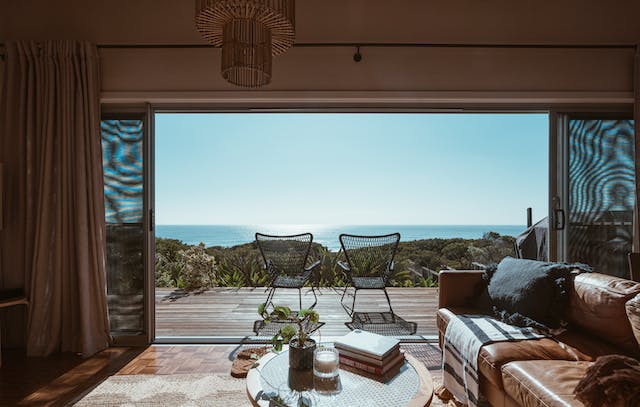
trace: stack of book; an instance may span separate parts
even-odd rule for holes
[[[399,344],[399,340],[360,330],[354,330],[345,336],[335,341],[335,347],[339,352],[340,368],[369,378],[384,383],[390,380],[399,373],[405,361],[404,353],[400,349]]]

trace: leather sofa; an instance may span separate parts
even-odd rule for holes
[[[512,406],[583,406],[573,395],[574,390],[593,360],[600,356],[610,354],[622,354],[637,358],[640,353],[640,283],[597,273],[572,274],[569,292],[569,305],[566,311],[567,330],[556,338],[494,343],[483,346],[478,357],[480,391],[493,407]],[[453,314],[478,313],[472,306],[475,287],[482,282],[482,271],[441,271],[439,278],[439,309],[436,315],[441,347],[448,322]]]

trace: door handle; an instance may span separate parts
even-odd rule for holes
[[[566,225],[566,220],[565,213],[564,209],[554,209],[554,229],[557,230],[564,230]]]

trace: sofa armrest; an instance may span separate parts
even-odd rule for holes
[[[460,307],[465,307],[471,305],[469,300],[474,296],[477,285],[482,282],[482,278],[484,271],[480,270],[442,270],[439,274],[439,308]]]
[[[640,346],[640,294],[639,294],[627,301],[625,305],[627,317],[628,317],[633,333],[638,345]]]

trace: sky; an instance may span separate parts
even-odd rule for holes
[[[166,113],[156,115],[155,144],[156,223],[170,225],[247,225],[251,224],[382,225],[521,225],[526,223],[526,207],[532,207],[534,221],[546,216],[548,195],[548,116],[544,114],[420,114],[354,113]]]

